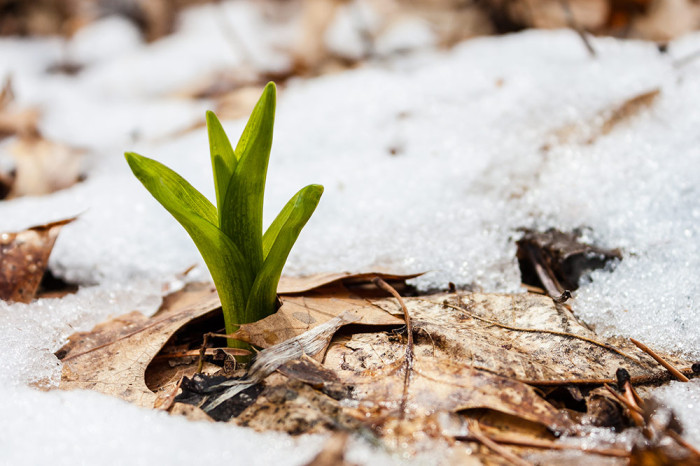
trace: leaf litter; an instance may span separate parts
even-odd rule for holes
[[[32,227],[20,232],[10,232],[0,233],[0,299],[10,301],[28,303],[34,299],[39,292],[41,283],[47,271],[49,257],[62,227],[76,220],[75,217]]]
[[[593,425],[622,429],[635,425],[637,400],[623,394],[633,386],[667,381],[671,376],[649,355],[623,339],[602,339],[578,320],[567,306],[540,294],[445,293],[401,298],[385,296],[389,286],[373,289],[367,283],[376,276],[335,274],[287,285],[294,294],[280,296],[282,304],[278,312],[258,322],[244,325],[233,335],[261,349],[246,366],[235,362],[236,354],[202,346],[202,328],[223,330],[217,294],[211,285],[193,284],[165,298],[163,308],[150,319],[136,312],[98,326],[94,331],[74,335],[58,354],[64,365],[60,389],[93,389],[145,407],[156,407],[193,419],[213,419],[263,430],[280,430],[293,434],[337,432],[353,433],[379,446],[416,453],[437,444],[474,455],[481,461],[521,461],[542,455],[562,460],[575,451],[621,461],[655,454],[693,459],[693,449],[683,446],[681,433],[663,426],[652,440],[648,438],[650,415],[635,427],[645,441],[581,443]],[[657,356],[691,377],[693,373],[690,362],[665,354]],[[607,392],[603,384],[617,384],[623,395]],[[615,376],[622,371],[629,375],[625,386]],[[383,275],[397,283],[402,276]]]

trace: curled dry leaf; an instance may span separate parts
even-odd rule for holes
[[[146,385],[145,374],[147,367],[165,344],[184,324],[218,310],[220,304],[215,289],[209,284],[192,285],[172,296],[168,301],[168,306],[151,319],[147,318],[138,312],[133,312],[97,326],[93,331],[74,334],[67,345],[57,353],[63,364],[62,379],[59,387],[67,390],[74,389],[88,389],[120,398],[144,407],[153,407],[157,397]]]
[[[70,337],[70,342],[57,353],[64,363],[61,388],[68,389],[79,388],[90,389],[115,396],[140,405],[152,407],[157,396],[148,388],[158,389],[158,383],[170,383],[180,375],[188,374],[179,366],[169,374],[150,374],[148,386],[145,380],[148,366],[174,334],[187,325],[215,317],[220,313],[220,302],[215,289],[210,284],[190,284],[185,289],[165,297],[161,309],[149,319],[137,312],[122,316],[100,325],[90,332],[77,333]],[[297,336],[348,311],[348,322],[357,320],[367,325],[394,325],[403,323],[402,319],[394,317],[359,298],[350,298],[346,291],[338,295],[316,299],[300,297],[284,298],[282,308],[275,314],[259,322],[242,326],[239,334],[259,346],[265,348]],[[187,369],[190,375],[196,369],[192,366]]]
[[[509,414],[544,425],[556,432],[569,431],[573,425],[568,418],[539,396],[533,388],[518,381],[473,368],[468,360],[454,360],[433,353],[432,345],[429,340],[416,343],[413,373],[408,389],[406,408],[408,417],[424,417],[439,411],[453,412],[470,409],[486,408]],[[349,339],[334,341],[328,350],[324,364],[328,367],[334,367],[341,381],[353,387],[353,397],[362,403],[362,408],[375,416],[388,415],[397,411],[402,401],[404,373],[402,363],[403,343],[385,334],[354,334]]]
[[[282,307],[274,314],[255,323],[242,325],[239,331],[234,334],[235,337],[263,348],[269,347],[298,336],[311,329],[347,312],[357,318],[357,323],[363,325],[385,326],[390,325],[404,325],[404,320],[389,313],[365,299],[354,295],[346,291],[341,290],[329,295],[282,297]]]
[[[75,217],[43,225],[36,226],[20,232],[12,233],[0,233],[0,299],[27,303],[32,301],[36,295],[48,264],[48,260],[59,232],[63,226],[75,220]]]

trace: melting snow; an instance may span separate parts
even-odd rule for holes
[[[613,273],[598,270],[576,294],[574,310],[603,333],[633,336],[655,347],[700,357],[699,281],[700,269],[700,61],[676,68],[673,60],[700,48],[700,34],[671,43],[669,55],[660,54],[653,43],[595,39],[599,57],[591,60],[576,35],[565,31],[533,31],[516,35],[468,41],[448,52],[423,51],[336,75],[291,82],[280,91],[275,140],[269,169],[266,220],[303,184],[323,183],[327,192],[292,253],[286,270],[289,274],[387,269],[397,272],[431,271],[414,282],[420,289],[445,288],[448,281],[488,291],[518,292],[520,279],[513,245],[520,228],[585,228],[589,239],[602,246],[622,248],[624,258]],[[207,103],[178,99],[175,93],[202,75],[242,64],[247,58],[234,50],[213,24],[218,11],[203,6],[185,16],[179,33],[146,47],[127,24],[113,18],[91,26],[65,45],[59,40],[0,40],[0,76],[12,74],[19,104],[41,107],[43,135],[89,149],[88,181],[49,196],[0,202],[0,231],[9,231],[81,213],[80,220],[62,230],[50,263],[56,274],[87,285],[77,295],[25,305],[0,303],[3,402],[0,460],[13,463],[71,457],[87,464],[100,453],[95,445],[108,441],[105,452],[139,465],[165,461],[178,464],[203,459],[246,458],[246,462],[301,464],[322,445],[315,437],[294,441],[276,434],[262,435],[233,427],[189,423],[132,407],[93,393],[40,393],[26,385],[56,386],[61,368],[53,354],[73,331],[88,329],[106,317],[139,308],[148,314],[158,308],[162,288],[193,263],[201,265],[193,278],[206,278],[206,271],[186,234],[132,177],[121,153],[132,149],[172,166],[209,197],[213,195],[205,130],[179,132],[202,119]],[[592,142],[551,143],[556,130],[571,124],[583,124],[633,96],[660,87],[657,103]],[[250,34],[259,42],[258,67],[278,70],[286,61],[263,36],[269,32],[254,9],[241,2],[226,5],[232,18],[261,26]],[[676,383],[658,392],[664,400],[697,416],[699,388]],[[87,68],[75,77],[46,74],[47,67],[67,57],[85,61]],[[243,129],[244,121],[224,122],[233,139]],[[407,32],[402,29],[386,41],[394,49]],[[425,30],[419,45],[431,44]],[[270,448],[258,448],[262,438]]]

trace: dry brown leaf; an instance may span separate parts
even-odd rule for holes
[[[537,385],[576,383],[614,383],[615,371],[619,368],[627,368],[634,381],[657,377],[664,379],[668,377],[653,359],[623,339],[611,341],[598,338],[595,333],[578,321],[571,311],[565,306],[554,303],[549,297],[533,294],[503,295],[474,293],[437,295],[426,298],[405,298],[406,303],[414,325],[416,337],[431,341],[436,354],[501,375]],[[376,301],[376,305],[396,314],[400,312],[396,304],[389,301]],[[688,371],[689,363],[673,356],[663,355],[672,363]]]
[[[414,367],[409,386],[406,406],[409,417],[424,417],[439,411],[457,412],[461,410],[482,408],[495,410],[545,425],[553,431],[559,432],[571,429],[571,421],[537,394],[534,388],[520,382],[470,367],[469,361],[451,359],[434,355],[430,341],[416,343]],[[360,408],[375,416],[396,414],[402,401],[404,373],[402,364],[404,343],[382,333],[363,333],[333,341],[326,354],[324,365],[335,370],[342,382],[353,387],[353,397],[361,402]]]
[[[274,314],[254,323],[242,325],[235,337],[263,348],[269,347],[295,337],[313,328],[347,312],[351,315],[358,317],[358,324],[365,325],[404,325],[404,320],[392,315],[366,299],[355,296],[341,289],[330,295],[322,294],[311,296],[282,297],[282,307]]]
[[[260,431],[273,430],[286,432],[292,435],[312,433],[323,433],[340,428],[351,431],[357,431],[366,427],[363,421],[351,415],[342,406],[340,402],[314,389],[308,385],[297,381],[288,381],[281,376],[273,374],[266,381],[266,387],[253,404],[249,406],[237,417],[230,421],[236,424],[253,428]]]
[[[301,277],[282,277],[279,283],[277,292],[282,295],[299,294],[323,287],[341,283],[346,286],[359,285],[369,283],[377,276],[387,282],[402,282],[422,275],[422,273],[408,274],[401,275],[378,272],[354,273],[344,272],[342,273],[333,273],[319,274]]]
[[[38,128],[39,112],[35,109],[13,109],[2,109],[0,112],[0,137],[5,137],[13,135],[17,135],[24,138],[36,138],[39,134]]]
[[[48,260],[59,232],[63,226],[75,220],[75,218],[68,219],[30,228],[21,232],[0,234],[0,299],[28,303],[34,299],[48,264]]]
[[[74,389],[89,389],[120,398],[144,407],[153,407],[157,397],[145,384],[145,373],[149,364],[169,339],[188,322],[218,310],[220,303],[214,287],[208,284],[189,285],[186,289],[171,296],[167,308],[151,319],[144,317],[141,313],[135,312],[117,318],[98,326],[91,332],[78,333],[70,337],[70,342],[59,351],[63,366],[62,379],[59,387],[67,390]]]
[[[9,151],[13,158],[16,176],[7,198],[18,197],[28,195],[42,195],[57,191],[71,186],[82,179],[82,163],[83,151],[58,143],[39,138],[20,138],[11,144]]]

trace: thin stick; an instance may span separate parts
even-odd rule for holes
[[[603,379],[578,379],[556,380],[533,380],[516,378],[515,380],[529,385],[546,386],[557,386],[573,384],[574,385],[598,385],[616,383],[616,379],[611,378]],[[666,371],[665,371],[654,374],[630,377],[630,382],[637,385],[644,384],[665,382],[674,377]],[[476,366],[476,368],[488,371],[492,371],[490,368]],[[691,373],[691,370],[685,370],[682,372]]]
[[[181,377],[179,381],[171,392],[157,409],[165,411],[169,411],[174,404],[175,399],[183,381],[183,377]]]
[[[623,405],[629,410],[639,415],[643,414],[643,411],[635,404],[631,404],[630,401],[618,393],[607,384],[604,384],[604,387]]]
[[[172,359],[201,356],[201,348],[197,350],[191,350],[168,353],[161,353],[154,357],[154,360],[163,359]],[[247,356],[251,355],[251,352],[245,349],[231,348],[225,347],[227,348],[206,348],[205,355],[210,356],[214,356],[219,349],[230,355],[235,356]]]
[[[689,379],[684,375],[676,368],[671,364],[665,360],[644,344],[630,337],[631,342],[654,359],[661,365],[665,368],[672,374],[680,381],[685,382],[689,382]]]
[[[585,453],[595,454],[603,456],[624,457],[629,457],[629,453],[625,450],[619,449],[610,449],[588,448],[579,445],[571,444],[564,444],[541,439],[523,439],[500,435],[494,435],[492,434],[487,437],[496,443],[527,447],[557,450],[572,450],[581,451]],[[456,437],[457,440],[476,440],[475,436],[469,435]]]
[[[532,463],[524,460],[506,449],[492,440],[482,432],[478,422],[473,420],[469,420],[468,425],[470,434],[479,442],[513,464],[521,466],[532,466]]]
[[[372,280],[375,285],[391,294],[399,303],[403,311],[406,324],[407,334],[407,341],[405,357],[405,368],[403,392],[400,408],[400,420],[405,417],[406,408],[408,396],[408,390],[410,383],[411,375],[413,371],[414,352],[413,329],[409,313],[407,308],[400,294],[391,286],[378,276]]]
[[[220,336],[219,334],[209,332],[204,334],[202,344],[199,351],[199,357],[197,366],[196,373],[201,373],[203,368],[204,358],[206,351],[207,346],[210,338]]]
[[[696,456],[700,457],[700,450],[699,450],[691,444],[686,441],[681,435],[676,432],[669,429],[665,432],[671,437],[679,444],[687,449],[691,452]]]
[[[476,315],[463,308],[447,303],[436,303],[436,302],[421,298],[416,298],[423,301],[438,305],[442,305],[448,307],[458,310],[467,314],[473,318],[507,330],[534,333],[544,333],[578,339],[601,347],[618,354],[634,362],[639,365],[641,365],[637,359],[610,345],[582,336],[566,332],[545,329],[525,328],[510,326]]]
[[[575,19],[573,12],[569,4],[568,0],[560,0],[560,2],[564,11],[567,22],[572,29],[577,32],[579,36],[584,44],[589,54],[594,59],[597,55],[596,51],[593,47],[588,38],[585,31],[578,23]]]

